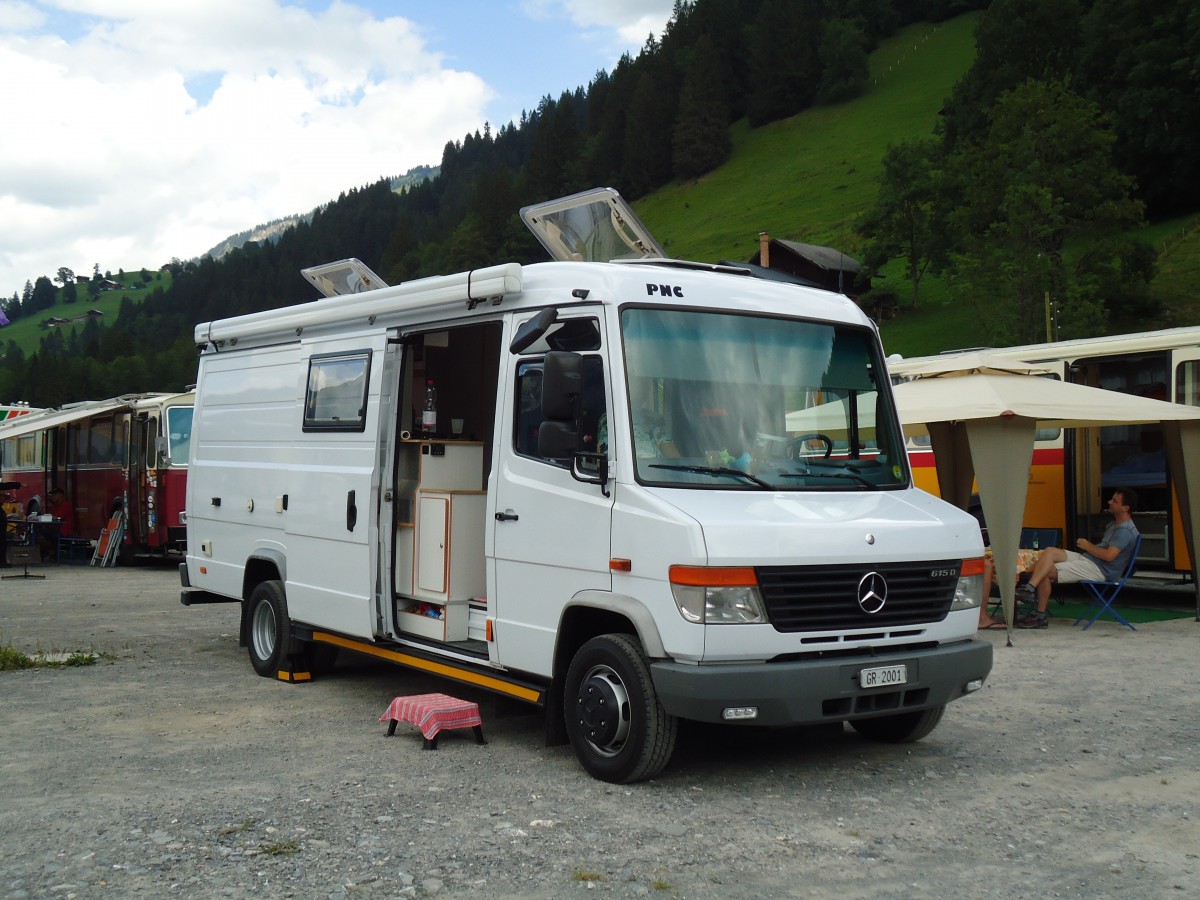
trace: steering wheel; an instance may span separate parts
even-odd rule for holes
[[[809,440],[818,440],[824,444],[823,458],[830,458],[834,446],[832,438],[820,433],[809,433],[790,439],[785,445],[786,456],[790,459],[798,459],[799,452]]]

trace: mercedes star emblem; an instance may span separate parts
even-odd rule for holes
[[[858,604],[863,611],[869,615],[875,614],[881,611],[886,603],[887,595],[887,584],[885,578],[877,572],[870,572],[861,579],[858,586],[857,596]]]

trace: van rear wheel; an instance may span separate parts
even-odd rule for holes
[[[648,664],[636,639],[625,634],[608,634],[593,638],[583,645],[570,662],[565,685],[565,725],[573,748],[581,764],[593,777],[607,782],[623,784],[651,778],[662,770],[670,758],[676,742],[677,720],[663,709],[654,690]]]
[[[258,674],[265,677],[276,677],[287,648],[290,626],[286,611],[285,592],[281,582],[273,580],[262,582],[251,592],[248,625],[248,648],[251,664]]]
[[[945,711],[944,705],[929,709],[875,718],[870,718],[850,721],[852,726],[860,735],[871,740],[886,743],[905,743],[917,741],[929,734],[939,723]]]

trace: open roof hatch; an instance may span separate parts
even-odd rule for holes
[[[521,218],[554,259],[560,261],[608,261],[665,257],[664,252],[617,191],[611,188],[596,188],[562,198],[524,207],[520,211]]]
[[[352,258],[302,269],[302,275],[327,297],[364,292],[388,286],[386,282],[358,259]]]

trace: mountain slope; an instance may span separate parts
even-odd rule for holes
[[[889,144],[906,138],[930,136],[943,102],[974,58],[973,32],[979,16],[972,13],[938,25],[922,24],[908,27],[884,43],[871,57],[872,84],[864,96],[845,104],[811,109],[795,117],[751,131],[741,121],[736,130],[734,156],[728,163],[697,181],[667,186],[634,205],[639,215],[672,256],[709,261],[722,258],[747,259],[757,250],[758,234],[764,230],[776,237],[833,245],[852,254],[859,248],[852,224],[874,201],[882,155]]]

